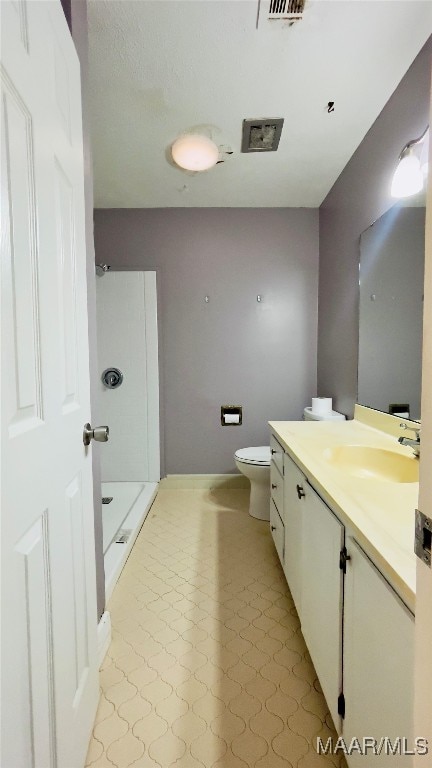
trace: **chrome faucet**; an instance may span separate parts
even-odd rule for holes
[[[420,428],[409,427],[406,423],[402,422],[399,426],[402,429],[411,431],[415,433],[417,439],[410,439],[402,436],[398,438],[398,442],[403,445],[409,446],[413,449],[415,457],[419,458],[420,454]]]

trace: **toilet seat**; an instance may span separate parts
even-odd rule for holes
[[[270,466],[270,461],[271,457],[270,450],[270,446],[260,446],[256,447],[250,447],[237,450],[234,456],[236,460],[242,463],[261,466]]]

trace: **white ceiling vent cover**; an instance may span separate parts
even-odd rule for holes
[[[268,19],[273,20],[287,20],[293,22],[301,20],[303,17],[304,8],[306,0],[270,0],[268,15]]]

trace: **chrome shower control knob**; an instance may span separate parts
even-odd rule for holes
[[[109,426],[98,426],[93,429],[89,423],[84,424],[83,437],[83,442],[85,446],[89,446],[92,439],[99,442],[107,442],[109,438]]]
[[[114,389],[118,387],[122,384],[123,380],[123,374],[119,368],[111,367],[104,370],[101,377],[103,383],[107,388]]]

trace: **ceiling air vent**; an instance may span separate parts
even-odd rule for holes
[[[268,18],[271,19],[287,20],[292,23],[302,19],[306,0],[270,0]]]
[[[276,151],[278,147],[284,120],[284,118],[263,118],[259,119],[245,119],[243,123],[242,144],[241,149],[242,153]]]

